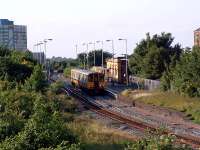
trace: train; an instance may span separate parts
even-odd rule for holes
[[[85,90],[90,93],[92,94],[96,94],[104,92],[106,84],[105,78],[103,73],[95,72],[90,70],[80,69],[72,69],[71,72],[71,84],[75,87],[77,87],[81,89]]]

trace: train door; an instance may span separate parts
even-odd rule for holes
[[[89,89],[93,88],[91,89],[95,88],[93,86],[94,77],[93,74],[89,74],[88,77],[88,81],[87,79],[88,83],[88,89]]]
[[[95,89],[99,87],[99,80],[98,73],[94,73],[94,85]]]

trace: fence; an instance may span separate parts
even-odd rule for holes
[[[160,86],[160,81],[156,80],[152,80],[138,77],[132,76],[130,76],[129,79],[129,83],[132,84],[137,84],[138,88],[140,89],[151,90],[158,89]]]

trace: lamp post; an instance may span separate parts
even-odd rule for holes
[[[76,57],[78,57],[78,52],[77,54],[78,49],[78,45],[77,44],[75,45]]]
[[[36,58],[38,59],[39,65],[40,63],[40,56],[39,47],[39,43],[37,43],[35,44],[36,48],[36,53],[37,51],[36,56]]]
[[[127,51],[127,39],[122,39],[120,38],[117,40],[121,41],[125,41],[125,46],[126,52],[125,56],[126,62],[126,83],[128,87],[128,64]]]
[[[34,43],[32,52],[34,53],[35,51],[35,45]]]
[[[42,61],[41,56],[42,50],[41,45],[45,43],[41,42],[40,42],[39,41],[38,46],[40,46],[40,50],[39,59],[40,64],[42,64]]]
[[[35,53],[36,57],[35,55],[36,59],[35,57],[36,61],[37,59],[38,47],[38,43],[37,43],[33,45],[33,53]],[[36,50],[35,48],[36,46]]]
[[[113,53],[112,58],[112,64],[113,62],[112,67],[112,81],[114,86],[114,41],[112,40],[106,40],[106,42],[111,42],[112,44],[112,49]]]
[[[44,39],[43,43],[44,41],[44,47],[45,53],[44,58],[45,68],[47,71],[47,60],[46,62],[47,58],[47,43],[48,41],[52,41],[54,39]]]
[[[78,64],[79,66],[79,62],[78,53],[78,45],[76,44],[75,46],[76,56],[78,60]]]
[[[104,58],[103,53],[103,47],[104,49],[103,45],[103,41],[96,41],[96,43],[101,43],[102,45],[102,69],[104,66],[104,61],[103,56]]]
[[[96,59],[95,56],[96,58],[95,53],[96,53],[95,46],[95,41],[94,43],[90,42],[89,44],[93,44],[94,54],[94,66],[96,66]]]
[[[48,79],[48,70],[49,70],[49,77],[50,75],[50,62],[49,65],[49,69],[48,69],[47,64],[47,42],[54,40],[52,39],[44,39],[43,43],[44,41],[44,49],[45,53],[43,58],[44,60],[44,67],[45,65],[46,75]]]
[[[33,52],[38,52],[38,44],[37,43],[33,45]],[[35,48],[36,46],[36,50]]]
[[[87,69],[89,69],[89,58],[88,47],[88,43],[84,43],[81,45],[85,46],[86,44],[86,48],[87,58]],[[84,56],[84,69],[86,69],[85,64],[85,53]]]

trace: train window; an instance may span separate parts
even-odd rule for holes
[[[94,74],[94,82],[98,82],[98,74]]]
[[[76,73],[74,71],[73,76],[76,80]]]
[[[86,81],[86,75],[83,75],[83,81]]]
[[[88,80],[89,82],[93,82],[94,78],[93,79],[93,74],[91,74],[88,76]]]
[[[81,76],[79,78],[81,82],[83,79],[83,75],[82,74],[78,75]]]
[[[103,74],[99,74],[99,80],[100,82],[104,81],[104,75]]]

